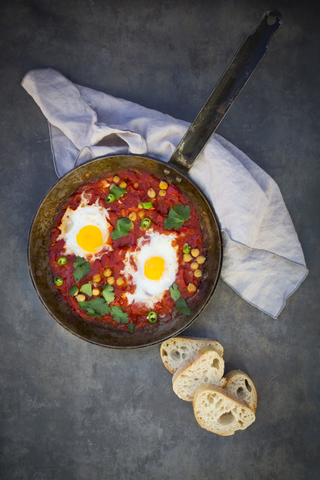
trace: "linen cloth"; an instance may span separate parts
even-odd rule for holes
[[[308,273],[300,243],[279,189],[273,179],[242,152],[221,136],[214,133],[188,174],[204,193],[214,207],[221,226],[224,250],[221,278],[248,302],[274,318],[278,316],[284,307],[287,298],[297,289]],[[57,71],[49,68],[30,71],[23,79],[22,85],[39,106],[49,123],[51,146],[56,173],[60,177],[84,162],[101,155],[130,153],[151,156],[167,162],[189,126],[187,122],[125,100],[89,88],[74,84]]]

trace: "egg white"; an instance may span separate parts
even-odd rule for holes
[[[150,230],[147,234],[147,238],[140,238],[137,243],[137,249],[133,252],[127,252],[124,262],[125,267],[122,273],[128,280],[129,285],[133,283],[136,287],[134,293],[124,293],[130,305],[132,302],[142,303],[152,308],[155,303],[161,300],[166,290],[174,283],[178,270],[177,246],[173,246],[172,242],[176,239],[176,235],[172,233],[167,235]],[[165,268],[161,278],[158,280],[151,280],[145,276],[144,269],[145,262],[152,257],[161,257],[165,263]]]
[[[110,235],[112,228],[108,220],[108,210],[99,205],[99,198],[93,205],[88,205],[89,199],[83,192],[80,204],[75,211],[68,207],[63,217],[59,226],[61,233],[57,240],[64,239],[65,243],[64,250],[64,254],[74,254],[88,260],[92,260],[99,257],[99,252],[113,249],[112,248],[110,242]],[[81,229],[87,225],[92,225],[98,227],[102,233],[103,243],[95,252],[88,252],[78,245],[76,237]]]

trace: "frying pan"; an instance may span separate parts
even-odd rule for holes
[[[197,157],[226,114],[267,50],[268,41],[282,23],[282,18],[279,12],[271,10],[264,14],[258,28],[245,40],[216,86],[212,93],[167,163],[148,157],[132,155],[122,155],[99,157],[73,170],[54,185],[44,199],[35,215],[30,231],[28,245],[28,262],[30,275],[35,289],[43,305],[58,323],[70,332],[82,339],[101,346],[115,348],[136,348],[155,344],[180,333],[192,324],[207,305],[215,289],[220,273],[222,261],[222,244],[219,224],[215,213],[203,194],[187,175]],[[116,173],[122,169],[137,169],[148,172],[177,186],[197,208],[200,219],[207,259],[205,271],[200,290],[190,303],[191,312],[189,316],[179,315],[168,322],[152,324],[143,331],[132,334],[115,331],[109,327],[103,327],[85,320],[73,313],[60,298],[53,285],[48,253],[50,231],[54,220],[64,202],[81,185],[95,180],[105,174]]]

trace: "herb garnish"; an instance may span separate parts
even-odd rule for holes
[[[115,298],[114,290],[113,286],[108,284],[104,286],[102,291],[102,295],[107,303],[113,302]]]
[[[177,301],[180,297],[181,295],[177,284],[173,284],[173,286],[168,289],[170,289],[171,297],[174,301]]]
[[[124,188],[119,187],[115,185],[110,189],[110,193],[112,193],[114,195],[116,200],[118,200],[123,194],[127,193],[126,189]]]
[[[81,286],[80,291],[80,292],[84,293],[89,296],[92,296],[92,285],[90,284],[85,284]]]
[[[151,202],[146,202],[141,204],[143,209],[148,209],[153,208],[153,203]]]
[[[106,314],[111,314],[115,321],[125,324],[128,323],[128,314],[124,312],[121,307],[115,306],[109,307],[105,299],[101,298],[97,298],[87,301],[83,302],[79,302],[79,306],[83,309],[87,311],[87,315],[91,316],[100,317]],[[102,293],[106,291],[107,294],[106,288]]]
[[[191,309],[188,307],[186,302],[185,299],[181,298],[180,297],[176,303],[176,310],[182,312],[183,314],[188,315],[191,313]]]
[[[75,285],[74,285],[70,288],[69,292],[71,296],[75,296],[75,295],[79,290],[79,288]]]
[[[111,314],[115,321],[126,324],[127,322],[128,324],[128,314],[124,312],[123,311],[121,307],[117,306],[112,306],[111,309]]]
[[[89,273],[91,268],[90,263],[85,260],[85,259],[80,257],[76,257],[76,261],[73,265],[75,269],[73,273],[74,278],[76,282],[78,282],[85,276]]]
[[[187,204],[186,206],[180,205],[175,205],[170,209],[168,217],[165,219],[164,224],[164,228],[169,230],[173,229],[177,230],[181,227],[183,226],[184,222],[188,220],[190,216],[191,211],[189,206]]]
[[[183,314],[188,315],[191,313],[191,309],[188,306],[185,299],[181,298],[181,294],[178,288],[178,284],[173,284],[173,285],[170,289],[171,297],[175,302],[176,300],[176,305],[175,309],[178,311],[182,312]]]
[[[114,230],[111,234],[111,239],[116,240],[122,237],[127,235],[130,231],[132,227],[132,224],[130,219],[126,217],[124,217],[117,220],[116,228]]]
[[[96,298],[89,301],[79,302],[79,306],[83,309],[87,311],[87,315],[98,317],[100,317],[106,314],[110,313],[110,308],[107,304],[104,299],[100,298]]]
[[[129,323],[128,325],[128,329],[130,333],[134,333],[134,329],[135,325],[133,323]]]

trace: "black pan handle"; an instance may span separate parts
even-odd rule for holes
[[[169,164],[177,167],[184,172],[187,173],[211,136],[214,133],[261,60],[267,51],[269,40],[282,24],[282,15],[275,10],[270,10],[265,13],[257,29],[250,35],[245,40],[215,87],[212,93],[191,125],[169,160]]]

